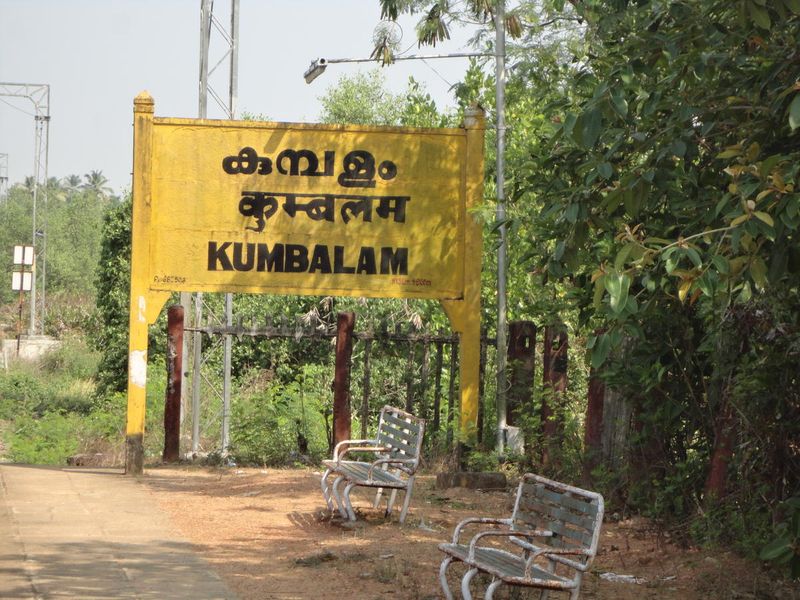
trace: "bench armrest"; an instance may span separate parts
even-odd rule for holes
[[[359,444],[369,444],[376,445],[378,444],[377,440],[369,439],[354,439],[350,440],[344,440],[336,444],[333,454],[333,460],[338,461],[342,458],[339,456],[340,450],[343,446],[353,446]],[[347,448],[341,453],[344,454],[347,450]]]
[[[409,464],[415,465],[418,463],[418,459],[382,458],[384,459],[379,459],[373,462],[368,472],[368,478],[371,479],[372,478],[372,474],[375,468],[385,464],[386,465],[395,464],[402,468],[402,465]],[[410,473],[412,471],[409,469],[403,469],[405,471]],[[383,448],[381,449],[385,450],[388,448]]]
[[[458,523],[454,531],[452,543],[457,544],[461,532],[466,525],[473,524],[492,524],[511,525],[512,519],[503,519],[483,517],[469,517]]]
[[[522,536],[531,538],[540,537],[552,537],[553,532],[548,530],[526,530],[528,531],[494,529],[481,532],[475,535],[471,540],[468,551],[467,561],[473,561],[477,545],[479,540],[485,537],[511,537]],[[526,564],[526,578],[528,575],[528,570]]]
[[[350,452],[370,452],[374,453],[387,452],[390,448],[386,446],[352,446],[345,449],[339,456],[336,463],[340,463],[345,455]]]
[[[593,554],[586,549],[578,548],[558,548],[544,547],[532,552],[526,563],[524,576],[529,579],[532,577],[532,571],[535,561],[539,556],[543,556],[547,557],[557,555],[567,555],[590,556]]]

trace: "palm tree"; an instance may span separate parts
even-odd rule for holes
[[[78,191],[81,187],[81,176],[73,174],[68,176],[63,179],[63,183],[66,188],[68,192],[73,193]]]
[[[63,201],[65,198],[65,191],[59,178],[55,177],[49,177],[46,182],[45,189],[48,199],[53,200],[57,199]]]
[[[87,174],[84,175],[85,182],[82,186],[83,188],[94,192],[104,198],[107,198],[113,194],[113,190],[107,185],[108,181],[106,177],[101,173],[103,172],[94,170]]]

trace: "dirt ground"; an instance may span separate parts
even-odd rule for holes
[[[352,495],[360,519],[353,525],[327,516],[319,485],[320,473],[310,470],[215,469],[192,467],[150,468],[142,480],[160,506],[170,513],[179,531],[194,544],[242,600],[326,598],[333,597],[361,600],[388,598],[420,600],[441,598],[437,572],[443,556],[436,545],[449,539],[457,522],[467,516],[508,516],[512,507],[510,492],[481,492],[456,488],[444,490],[436,489],[433,475],[418,478],[409,516],[402,527],[397,520],[397,512],[387,521],[380,510],[373,509],[366,491],[355,490]],[[728,552],[678,548],[652,529],[643,519],[634,519],[603,525],[599,555],[583,583],[581,598],[604,600],[672,599],[679,600],[750,599],[800,600],[799,586],[772,582],[768,573]],[[476,577],[471,588],[475,597],[483,598],[482,582]],[[495,598],[510,598],[508,589],[500,588]],[[452,565],[453,582],[464,572]],[[631,576],[624,582],[608,580],[615,575]],[[565,597],[551,592],[550,599]],[[538,597],[521,593],[520,598]]]

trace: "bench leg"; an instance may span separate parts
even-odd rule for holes
[[[373,508],[377,509],[379,507],[381,498],[383,492],[383,488],[378,488],[377,491],[373,504]]]
[[[413,489],[414,482],[415,476],[411,476],[407,483],[407,487],[404,493],[405,495],[402,509],[399,520],[401,524],[404,523],[408,510]]]
[[[480,571],[476,568],[472,568],[466,573],[462,579],[461,587],[462,595],[463,600],[472,600],[472,596],[470,591],[469,586],[473,577]]]
[[[332,513],[334,508],[328,484],[327,479],[331,472],[331,469],[326,469],[322,476],[321,483],[322,492],[328,509]]]
[[[570,600],[578,600],[579,596],[582,577],[582,573],[578,572],[575,579],[576,581],[576,586],[571,592],[570,596]]]
[[[348,483],[346,486],[342,495],[343,500],[347,518],[351,521],[356,521],[356,517],[353,509],[351,501],[350,496],[352,489],[356,485],[353,483]]]
[[[449,585],[447,581],[446,573],[447,569],[452,562],[454,560],[452,556],[447,556],[442,562],[440,566],[439,573],[439,578],[442,589],[446,600],[454,600],[453,594],[450,590]]]
[[[491,583],[487,588],[485,596],[485,600],[493,600],[493,595],[495,591],[498,587],[504,583],[502,579],[494,579]]]
[[[387,508],[385,512],[385,516],[387,517],[391,515],[396,498],[397,494],[397,488],[392,488],[388,501]]]
[[[556,568],[556,564],[553,560],[548,560],[547,567],[547,572],[554,573]],[[549,596],[549,590],[545,589],[540,593],[540,600],[548,600]]]
[[[347,519],[348,517],[344,507],[344,503],[339,490],[339,486],[344,480],[344,476],[337,476],[333,483],[331,487],[333,493],[333,497],[335,498],[338,510],[343,519]]]

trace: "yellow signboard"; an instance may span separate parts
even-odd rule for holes
[[[155,119],[153,129],[152,221],[151,225],[152,289],[190,291],[228,291],[392,297],[462,298],[465,198],[464,130],[389,131],[373,128],[165,119]]]
[[[442,301],[455,330],[461,334],[462,427],[468,430],[476,423],[479,326],[480,228],[467,210],[481,201],[483,173],[483,111],[475,110],[463,128],[423,129],[200,120],[153,117],[153,99],[144,92],[134,102],[134,188],[128,405],[128,471],[141,472],[148,324],[153,322],[172,291],[221,292],[435,298]]]

